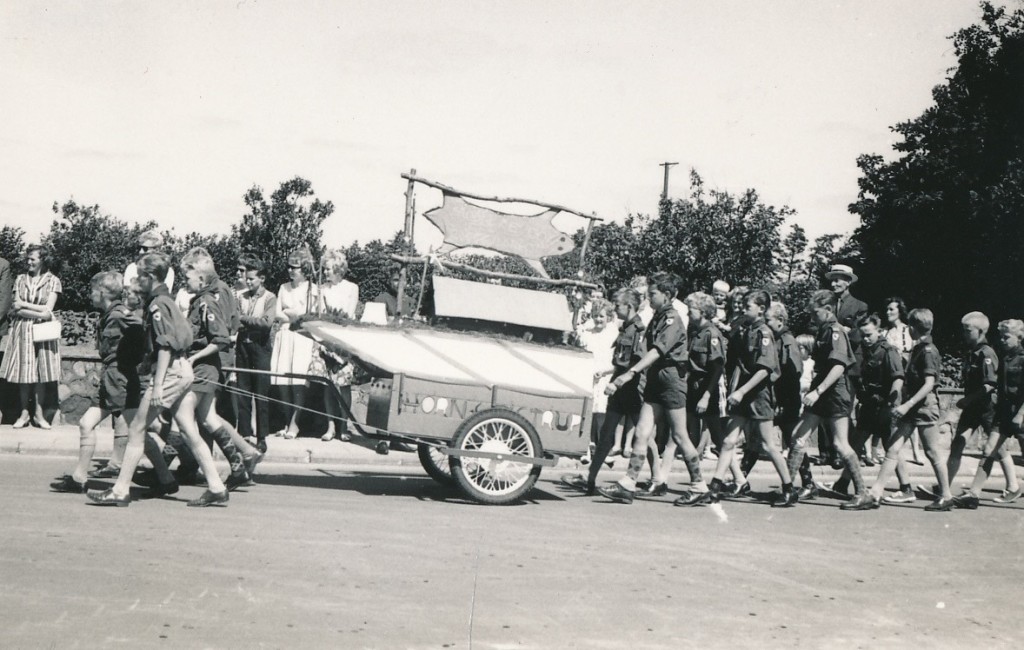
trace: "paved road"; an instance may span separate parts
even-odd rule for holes
[[[46,648],[500,648],[877,647],[1019,647],[1024,505],[983,507],[974,512],[926,513],[917,506],[844,514],[828,499],[782,511],[751,503],[726,503],[722,511],[672,508],[667,502],[621,506],[563,493],[546,473],[528,503],[503,508],[473,505],[409,467],[262,465],[261,485],[233,495],[229,508],[198,510],[183,506],[200,488],[184,488],[178,501],[137,502],[127,509],[87,507],[84,497],[47,493],[46,482],[69,466],[67,459],[0,455],[0,648]],[[759,475],[754,487],[768,490],[771,479]]]

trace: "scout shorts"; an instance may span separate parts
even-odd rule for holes
[[[659,368],[650,368],[647,373],[647,381],[643,394],[643,400],[647,403],[657,404],[668,409],[686,409],[687,402],[686,398],[687,394],[685,379],[677,366],[667,366]]]

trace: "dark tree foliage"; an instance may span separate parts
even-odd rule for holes
[[[279,188],[271,194],[269,202],[265,197],[262,188],[254,186],[242,197],[249,211],[243,215],[240,223],[232,226],[232,232],[237,238],[240,252],[258,256],[267,266],[267,286],[274,291],[283,283],[289,280],[287,269],[287,260],[289,253],[306,246],[316,260],[320,259],[324,250],[322,224],[334,211],[333,203],[316,198],[310,181],[297,177],[281,184]]]
[[[237,235],[233,232],[229,235],[203,234],[192,232],[180,238],[170,233],[165,237],[167,251],[176,263],[180,261],[185,253],[194,248],[199,247],[206,249],[213,259],[217,271],[221,278],[230,286],[235,282],[237,264],[240,249]],[[175,283],[179,287],[184,286],[184,275],[176,271]]]
[[[863,155],[857,160],[862,174],[858,199],[849,209],[862,218],[853,238],[863,257],[860,292],[874,306],[887,295],[902,295],[911,306],[926,306],[935,311],[940,339],[948,340],[957,334],[959,317],[970,310],[982,310],[994,321],[1024,315],[1024,293],[1011,288],[1024,266],[1024,78],[1024,9],[1009,11],[986,2],[981,5],[981,22],[958,31],[952,38],[958,61],[945,82],[932,90],[934,104],[917,117],[891,128],[902,139],[893,146],[899,157],[889,162],[879,155]]]
[[[21,259],[25,249],[24,234],[24,229],[6,225],[0,228],[0,257],[5,259],[12,264],[13,269],[20,269]]]
[[[101,271],[124,271],[128,264],[136,259],[138,252],[138,239],[140,234],[157,226],[153,221],[130,226],[123,221],[101,211],[98,205],[86,206],[69,199],[63,204],[54,203],[52,209],[58,216],[52,223],[49,233],[43,237],[42,243],[50,248],[58,265],[63,289],[59,304],[62,309],[85,311],[93,310],[90,299],[90,283],[92,276]]]
[[[648,275],[656,271],[671,271],[683,278],[682,292],[709,291],[715,279],[725,279],[734,285],[764,286],[772,280],[777,268],[777,257],[781,241],[780,229],[786,218],[794,213],[789,207],[776,208],[762,203],[756,191],[750,188],[740,195],[718,190],[705,190],[703,179],[693,169],[690,174],[691,192],[687,199],[662,201],[658,218],[653,220],[641,220],[634,256],[636,272]]]

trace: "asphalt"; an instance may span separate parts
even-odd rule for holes
[[[290,440],[273,436],[268,439],[268,451],[263,463],[305,464],[310,465],[353,465],[391,467],[421,467],[417,454],[397,451],[381,454],[371,449],[338,440],[325,442],[316,437],[301,436]],[[79,431],[76,425],[58,425],[47,431],[31,426],[19,429],[4,424],[0,429],[0,454],[8,454],[36,456],[77,457],[79,445]],[[112,449],[113,432],[109,425],[101,425],[97,430],[97,449],[94,457],[101,459],[109,457]],[[973,475],[977,465],[977,452],[972,449],[978,441],[972,440],[957,479],[963,482]],[[933,478],[930,466],[907,463],[913,478]],[[584,469],[577,459],[561,458],[553,472]],[[770,463],[761,461],[755,468],[755,474],[775,475]],[[831,468],[821,468],[814,473],[822,480],[833,480]],[[610,471],[625,471],[627,461],[619,456]],[[686,472],[681,461],[673,468],[677,472]],[[865,473],[870,479],[875,473],[876,469],[866,468]],[[705,472],[714,466],[711,461],[704,461]],[[810,448],[809,453],[816,454],[816,449]]]

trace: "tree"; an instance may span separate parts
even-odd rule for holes
[[[789,233],[783,240],[781,244],[781,252],[778,262],[780,266],[781,280],[787,284],[800,277],[803,256],[808,244],[806,232],[799,224],[793,224]]]
[[[957,321],[967,310],[983,310],[995,321],[1024,314],[1024,293],[1006,290],[1005,280],[1017,277],[1024,262],[1024,218],[1024,29],[1024,8],[1010,12],[986,2],[981,5],[981,22],[958,31],[952,38],[958,61],[944,83],[932,89],[933,104],[917,117],[891,128],[901,138],[893,147],[898,158],[889,162],[877,154],[859,156],[857,163],[861,171],[858,200],[849,207],[862,221],[853,236],[863,255],[861,287],[865,298],[878,302],[887,295],[900,294],[912,305],[931,307],[946,337],[958,331]]]
[[[0,256],[10,262],[15,269],[17,267],[24,251],[25,246],[24,239],[24,230],[13,226],[6,225],[0,228]]]
[[[207,250],[214,262],[216,270],[220,276],[229,286],[233,285],[238,261],[240,248],[237,234],[233,231],[230,235],[204,234],[192,232],[180,238],[172,233],[166,233],[165,238],[166,246],[173,260],[180,261],[185,253],[195,247],[201,247]],[[185,279],[183,273],[176,277],[176,284],[183,285]]]
[[[123,221],[101,211],[98,205],[84,206],[70,199],[61,205],[55,202],[52,208],[57,217],[52,223],[49,233],[42,238],[42,243],[52,250],[56,262],[60,265],[59,273],[63,288],[61,307],[68,310],[85,311],[93,310],[90,298],[90,281],[94,274],[103,271],[114,271],[123,272],[127,265],[136,258],[138,251],[138,239],[141,233],[156,227],[156,223],[151,221],[142,224],[130,225]]]
[[[794,211],[787,207],[777,208],[762,203],[756,191],[751,188],[739,195],[717,190],[705,191],[703,180],[695,170],[690,170],[691,192],[687,199],[662,201],[658,219],[641,221],[634,254],[636,272],[648,275],[656,271],[671,271],[683,277],[683,292],[708,291],[715,279],[725,279],[735,285],[762,286],[770,282],[776,271],[781,225]]]
[[[248,210],[242,217],[241,223],[232,227],[240,252],[253,254],[263,260],[267,267],[267,284],[273,290],[288,280],[287,259],[290,253],[304,246],[310,250],[315,259],[319,260],[323,252],[322,238],[323,234],[322,224],[334,211],[333,203],[316,198],[310,182],[300,177],[283,182],[267,202],[261,187],[254,186],[247,191],[243,198]]]

